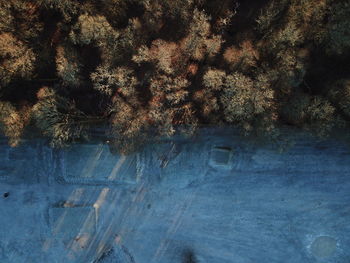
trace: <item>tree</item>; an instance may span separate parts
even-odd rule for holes
[[[0,32],[13,34],[17,38],[25,42],[36,42],[38,45],[38,39],[43,29],[43,24],[40,20],[40,15],[39,4],[35,1],[30,1],[12,0],[10,1],[3,1],[0,4]]]
[[[275,94],[269,85],[263,85],[262,81],[258,79],[256,80],[250,78],[238,72],[233,73],[225,76],[222,87],[222,90],[219,94],[219,99],[223,108],[224,118],[227,122],[240,125],[244,130],[249,131],[255,126],[258,125],[261,129],[263,126],[266,131],[270,131],[273,127],[273,122],[277,122],[277,116],[275,112]]]
[[[307,129],[317,134],[326,134],[341,122],[347,128],[350,119],[347,63],[349,59],[349,4],[344,0],[268,0],[250,5],[242,2],[229,0],[108,0],[104,1],[44,0],[10,0],[0,2],[0,102],[3,112],[1,119],[3,130],[10,138],[10,143],[16,145],[24,134],[25,126],[34,124],[57,145],[65,145],[84,136],[86,128],[93,122],[102,120],[109,123],[113,140],[112,146],[127,152],[151,138],[173,135],[182,132],[192,134],[199,124],[228,124],[240,127],[246,135],[270,134],[272,138],[277,138],[279,124],[287,124]],[[254,19],[256,23],[246,23]]]
[[[73,46],[69,45],[59,45],[56,50],[56,63],[57,75],[61,78],[64,85],[72,87],[77,87],[82,84],[82,78],[81,73],[82,63],[80,62],[79,55],[77,51]]]
[[[348,79],[342,79],[338,80],[334,83],[330,84],[330,88],[327,95],[328,97],[337,108],[348,118],[350,118],[350,80]]]
[[[91,79],[93,83],[94,88],[103,94],[107,95],[111,98],[115,96],[120,96],[129,103],[135,107],[137,107],[140,103],[137,89],[139,82],[135,75],[135,73],[132,69],[125,67],[119,67],[112,69],[102,65],[97,68],[96,71],[91,74]]]
[[[225,61],[229,64],[232,69],[240,69],[243,71],[248,71],[249,68],[258,66],[257,65],[257,61],[259,60],[259,53],[250,40],[245,40],[240,44],[239,48],[232,46],[226,49],[223,56],[224,56]]]
[[[25,128],[29,123],[31,115],[31,109],[28,105],[24,105],[18,110],[12,105],[8,102],[0,102],[0,126],[4,132],[5,136],[9,138],[9,144],[13,147],[18,146],[21,141],[22,136]]]
[[[146,142],[150,140],[148,136],[149,127],[149,123],[147,119],[147,114],[145,109],[132,107],[131,105],[118,95],[113,97],[113,103],[110,110],[111,116],[110,120],[111,124],[111,132],[112,138],[111,147],[116,151],[123,154],[128,154],[133,152],[139,149]]]
[[[196,60],[203,60],[205,56],[212,58],[220,51],[223,41],[220,35],[214,35],[211,33],[210,18],[203,12],[195,9],[193,14],[193,18],[189,26],[188,34],[185,38],[181,40],[181,48],[186,55]]]
[[[332,54],[333,53],[341,55],[350,53],[350,23],[349,19],[350,13],[350,4],[345,1],[336,1],[331,7],[330,15],[327,26],[327,36],[325,37],[325,41],[327,46],[327,50]]]
[[[151,78],[150,81],[150,90],[152,94],[152,98],[149,103],[149,111],[148,116],[150,122],[157,127],[161,136],[172,136],[176,131],[176,126],[181,125],[193,125],[196,123],[191,104],[189,101],[189,94],[188,89],[190,82],[186,79],[182,77],[172,77],[164,75],[159,75]]]
[[[0,36],[0,89],[4,87],[15,78],[20,78],[29,79],[33,74],[34,69],[34,65],[36,58],[34,53],[32,49],[31,49],[11,34],[9,33],[2,33]]]
[[[181,55],[178,44],[173,42],[168,42],[160,39],[156,39],[158,40],[153,41],[150,48],[144,45],[140,47],[137,54],[133,56],[133,61],[139,64],[145,62],[154,63],[158,71],[168,74],[172,74],[178,70],[182,66],[180,63],[181,59]]]
[[[40,4],[40,5],[46,9],[51,10],[55,10],[59,11],[62,15],[65,21],[70,22],[73,18],[75,16],[79,13],[79,7],[82,4],[77,1],[69,0],[37,0]]]
[[[93,43],[98,46],[102,46],[107,42],[111,42],[115,40],[119,37],[119,32],[115,31],[111,26],[104,16],[96,15],[94,16],[86,14],[83,14],[78,17],[78,21],[76,23],[73,27],[69,35],[71,40],[74,44],[87,45]]]
[[[48,136],[51,140],[51,145],[55,147],[64,147],[69,143],[79,139],[87,135],[85,130],[88,126],[91,119],[78,109],[76,108],[75,103],[62,96],[58,95],[54,89],[46,87],[42,87],[38,93],[38,102],[34,105],[32,110],[33,118],[37,127],[41,130],[44,135]]]

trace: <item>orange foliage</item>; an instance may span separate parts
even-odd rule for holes
[[[256,66],[256,63],[259,58],[259,54],[257,50],[255,48],[250,40],[245,40],[241,43],[239,48],[233,46],[226,49],[223,56],[224,56],[225,61],[231,65],[236,65],[239,63],[244,63],[248,66]]]
[[[196,75],[198,70],[198,65],[193,63],[191,64],[187,67],[187,72],[191,75]]]

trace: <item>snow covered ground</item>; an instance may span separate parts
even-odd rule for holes
[[[72,263],[106,262],[123,263],[186,263],[190,262],[207,263],[279,263],[283,262],[298,263],[309,262],[350,263],[350,148],[333,141],[322,142],[302,135],[295,136],[295,144],[282,154],[272,147],[252,145],[228,133],[205,132],[194,140],[177,139],[147,146],[142,152],[127,157],[110,154],[107,144],[92,144],[76,145],[66,150],[54,151],[39,141],[30,141],[18,148],[9,148],[3,138],[0,144],[0,263],[39,263],[43,262]]]

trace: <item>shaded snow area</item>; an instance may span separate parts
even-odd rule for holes
[[[65,150],[53,150],[40,141],[28,141],[18,148],[9,148],[4,138],[0,145],[0,263],[191,263],[314,263],[350,263],[350,149],[340,143],[331,141],[319,141],[302,135],[296,136],[295,143],[282,153],[271,147],[248,144],[238,137],[207,132],[191,140],[177,139],[150,145],[140,152],[129,156],[111,155],[107,144],[77,144]]]

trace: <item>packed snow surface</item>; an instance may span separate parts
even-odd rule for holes
[[[0,142],[0,263],[6,263],[99,263],[184,263],[188,262],[209,263],[294,263],[327,262],[350,263],[350,148],[342,143],[333,141],[320,141],[302,134],[293,136],[291,145],[281,152],[276,147],[260,144],[251,144],[227,132],[217,133],[206,131],[192,139],[181,139],[165,140],[149,145],[139,152],[128,156],[112,155],[107,144],[99,143],[76,144],[66,149],[53,150],[40,140],[27,141],[19,148],[10,148],[4,138]]]

